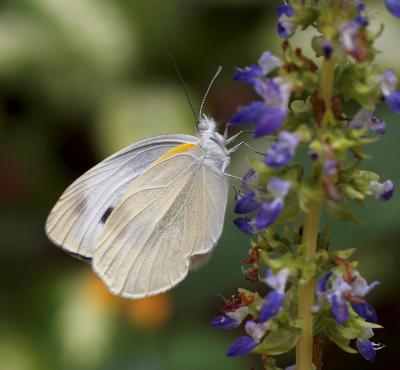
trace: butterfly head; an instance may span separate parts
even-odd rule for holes
[[[208,117],[204,114],[203,114],[197,125],[197,129],[198,133],[215,132],[216,128],[216,123],[213,119]]]

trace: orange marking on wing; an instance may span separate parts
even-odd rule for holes
[[[186,144],[182,144],[170,150],[161,156],[158,160],[159,161],[174,155],[178,153],[184,152],[195,148],[197,147],[197,145],[192,143],[184,143]]]

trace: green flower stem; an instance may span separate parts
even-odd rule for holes
[[[324,101],[325,109],[325,113],[331,111],[332,105],[332,91],[334,79],[334,63],[333,59],[329,59],[324,61],[322,68],[322,76],[321,85],[320,98]]]
[[[312,370],[313,336],[313,315],[310,309],[314,301],[315,279],[311,279],[308,283],[299,287],[299,299],[298,316],[303,322],[303,328],[298,341],[296,349],[296,370]],[[309,213],[304,222],[303,237],[302,243],[307,246],[307,252],[310,257],[315,255],[316,251],[318,230],[319,230],[320,214],[320,204],[316,202],[312,202],[309,207]]]
[[[310,309],[314,302],[314,294],[316,282],[314,277],[306,284],[299,287],[299,298],[298,317],[303,321],[303,328],[296,347],[296,370],[312,370],[313,363],[312,359],[313,349],[313,315]],[[312,257],[316,254],[318,233],[319,229],[321,207],[320,202],[312,201],[309,206],[309,213],[305,219],[302,242],[307,248],[308,257]],[[332,91],[334,76],[334,64],[333,60],[325,60],[322,69],[322,75],[320,97],[324,101],[325,109],[325,115],[331,111]]]

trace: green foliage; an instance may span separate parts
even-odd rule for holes
[[[284,328],[278,328],[277,331],[272,331],[264,338],[262,342],[259,346],[255,348],[254,353],[263,354],[273,356],[288,352],[290,350],[296,345],[299,334],[299,329],[293,328],[286,329]]]

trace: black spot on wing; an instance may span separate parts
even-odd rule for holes
[[[100,220],[100,223],[105,224],[105,223],[111,214],[114,208],[115,207],[108,207],[102,216]]]

